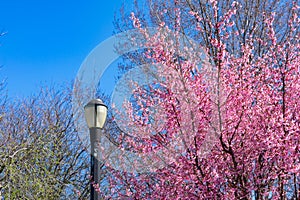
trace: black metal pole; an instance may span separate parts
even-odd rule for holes
[[[90,160],[91,168],[91,173],[90,171],[91,178],[91,182],[90,187],[91,191],[90,200],[99,200],[100,198],[100,196],[98,192],[96,191],[94,185],[93,187],[93,183],[96,184],[100,183],[99,182],[99,170],[100,164],[99,166],[98,150],[97,146],[100,144],[101,130],[100,128],[90,128],[90,134],[91,152],[91,162]]]

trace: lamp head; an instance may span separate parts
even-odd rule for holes
[[[107,106],[103,103],[101,99],[93,99],[84,107],[85,117],[87,124],[89,128],[103,128],[104,125],[106,120],[107,114]]]

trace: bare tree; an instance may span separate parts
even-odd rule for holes
[[[89,156],[85,148],[78,137],[74,124],[74,119],[71,108],[71,97],[70,92],[67,88],[57,89],[42,89],[39,94],[28,98],[8,102],[2,111],[0,125],[0,155],[1,159],[0,168],[0,190],[4,199],[85,199],[88,197],[89,183],[87,176],[89,172]]]

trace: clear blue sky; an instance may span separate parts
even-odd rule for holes
[[[113,19],[115,12],[118,12],[121,5],[125,0],[113,0],[109,1],[99,0],[80,0],[76,1],[66,0],[0,0],[0,30],[7,32],[6,35],[0,38],[0,64],[2,68],[0,71],[0,79],[7,78],[7,89],[10,98],[26,96],[32,93],[37,92],[41,84],[45,85],[55,83],[61,84],[66,83],[74,79],[82,61],[95,46],[113,34]]]

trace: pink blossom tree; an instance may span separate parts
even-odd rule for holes
[[[126,125],[135,128],[123,144],[142,154],[164,152],[164,158],[156,156],[157,162],[164,161],[165,165],[152,169],[147,173],[130,173],[111,170],[111,177],[107,179],[110,184],[110,197],[122,199],[126,198],[135,199],[300,199],[300,193],[300,102],[299,33],[298,2],[294,0],[284,29],[279,34],[275,27],[277,13],[263,14],[263,21],[250,23],[254,31],[240,29],[241,21],[237,20],[244,3],[232,2],[226,11],[220,9],[220,2],[211,0],[206,2],[205,8],[210,10],[211,18],[205,19],[203,12],[198,12],[190,1],[174,1],[173,12],[168,10],[155,16],[161,20],[156,34],[149,33],[141,20],[132,13],[131,17],[134,27],[142,33],[151,48],[145,51],[143,59],[157,66],[157,82],[146,86],[136,86],[133,98],[126,103],[128,121]],[[210,59],[202,60],[194,45],[182,45],[181,39],[187,18],[181,19],[187,13],[198,22],[191,33],[201,36]],[[262,35],[255,32],[255,28],[263,28]],[[170,16],[174,16],[174,21],[169,22]]]

